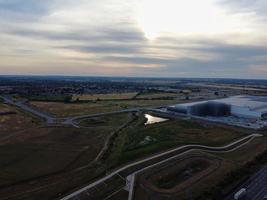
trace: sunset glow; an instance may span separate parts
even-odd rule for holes
[[[267,75],[258,72],[264,72],[267,64],[266,44],[266,4],[262,1],[243,1],[239,3],[228,0],[206,0],[200,1],[186,0],[105,0],[91,1],[81,0],[75,1],[51,0],[47,1],[19,0],[12,0],[8,1],[0,0],[0,60],[0,73],[5,74],[63,74],[110,75],[141,76],[205,76],[233,77],[240,76],[248,77],[252,74],[259,78]]]

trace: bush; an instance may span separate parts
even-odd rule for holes
[[[64,98],[64,103],[70,103],[72,100],[72,96],[70,95],[66,96]]]

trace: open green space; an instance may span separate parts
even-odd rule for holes
[[[120,135],[114,143],[115,143],[112,151],[108,160],[111,164],[115,159],[119,163],[124,163],[128,162],[162,151],[179,146],[187,144],[199,144],[213,146],[221,146],[229,143],[236,139],[244,136],[243,129],[237,129],[229,128],[222,126],[210,124],[203,124],[198,122],[185,120],[181,120],[177,119],[150,125],[143,125],[146,121],[142,114],[137,121],[130,126],[125,130],[120,133]]]
[[[177,93],[165,92],[144,92],[139,94],[138,93],[137,99],[173,99],[178,97],[182,97],[182,95]]]
[[[94,122],[99,121],[102,123],[91,123],[91,120],[87,121],[81,121],[89,127],[85,128],[55,127],[35,127],[22,131],[18,134],[0,145],[0,199],[4,199],[4,197],[10,196],[10,199],[17,199],[18,197],[24,199],[46,199],[51,198],[61,191],[72,189],[89,181],[104,172],[105,166],[93,162],[103,147],[108,136],[131,118],[131,114],[119,114],[121,115],[107,116],[94,118]],[[9,192],[11,190],[16,191],[14,194]],[[55,190],[54,186],[55,184],[59,185]]]
[[[24,180],[30,179],[35,177],[42,176],[76,166],[81,166],[93,160],[101,148],[105,139],[105,132],[99,129],[93,130],[87,130],[67,128],[37,128],[31,130],[31,136],[27,135],[27,131],[23,132],[15,139],[9,143],[0,146],[0,170],[0,185],[9,184]]]
[[[129,113],[124,114],[108,115],[104,116],[91,118],[86,118],[79,121],[79,126],[91,128],[98,127],[96,126],[109,127],[115,129],[120,127],[121,126],[131,118],[131,113]]]
[[[41,111],[48,113],[57,117],[64,117],[80,115],[92,114],[109,112],[122,110],[130,108],[143,107],[151,107],[165,105],[169,105],[177,103],[177,100],[123,100],[120,100],[116,101],[101,101],[82,103],[72,103],[52,102],[34,101],[30,102],[30,105]]]
[[[98,94],[91,94],[77,95],[72,95],[72,101],[88,101],[105,100],[120,100],[131,99],[135,97],[138,93],[136,92],[130,92],[126,93],[116,93]]]
[[[191,187],[183,192],[167,196],[159,195],[155,195],[155,200],[159,199],[162,200],[166,199],[171,200],[179,199],[184,200],[188,200],[188,194],[190,191],[192,199],[205,200],[222,199],[226,195],[234,188],[240,184],[250,176],[257,172],[259,170],[267,163],[266,154],[267,156],[267,145],[266,147],[267,137],[265,136],[263,137],[257,138],[248,144],[239,149],[232,152],[224,153],[208,153],[208,155],[214,156],[222,160],[221,165],[216,171],[212,173],[208,176],[197,183],[191,185]],[[140,199],[144,200],[149,199],[149,192],[144,189],[138,185],[136,189],[135,196],[134,200],[138,200]]]
[[[206,161],[203,159],[197,159],[199,160],[194,160],[190,163],[189,164],[184,166],[178,170],[179,169],[174,169],[164,176],[157,179],[155,178],[153,179],[156,179],[155,183],[158,188],[169,189],[171,189],[180,184],[184,182],[192,176],[196,175],[195,174],[200,172],[204,170],[210,166],[210,163]],[[190,175],[189,177],[189,173],[190,171]]]

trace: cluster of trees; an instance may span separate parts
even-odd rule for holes
[[[68,95],[64,97],[64,103],[68,103],[72,102],[72,95]]]

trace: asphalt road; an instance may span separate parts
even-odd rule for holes
[[[230,194],[224,199],[227,200],[234,200],[234,196],[236,192],[237,192],[242,188],[246,188],[247,191],[246,194],[242,200],[264,200],[264,196],[267,196],[267,166],[266,166],[263,168],[251,177],[246,181]]]
[[[168,106],[166,104],[166,106],[141,108],[133,108],[115,111],[110,112],[85,115],[75,116],[63,118],[58,118],[48,114],[40,111],[37,109],[33,108],[29,106],[23,102],[19,101],[15,101],[10,98],[6,96],[0,96],[0,98],[4,100],[4,103],[9,104],[15,106],[24,111],[32,114],[44,120],[48,125],[51,124],[58,124],[72,126],[77,128],[81,128],[80,127],[77,122],[78,121],[82,119],[98,117],[109,115],[112,115],[126,113],[144,111],[150,112],[148,111],[160,113],[160,111],[156,109]],[[178,117],[178,116],[179,115],[175,116]]]
[[[81,193],[99,184],[123,171],[128,170],[133,167],[134,169],[136,166],[138,169],[127,175],[130,177],[130,192],[129,199],[131,199],[133,192],[132,190],[136,174],[149,168],[154,167],[159,164],[167,161],[185,153],[194,150],[202,150],[219,152],[223,152],[232,151],[244,145],[252,139],[259,135],[251,135],[223,147],[211,147],[200,145],[187,145],[165,152],[148,158],[128,165],[121,168],[106,176],[78,191],[73,193],[62,199],[63,200],[67,200],[77,196]],[[225,199],[226,200],[232,200],[235,193],[245,186],[247,189],[247,195],[246,199],[253,200],[263,199],[266,194],[267,196],[267,166],[266,166],[247,181]],[[36,116],[45,120],[48,125],[54,123],[59,119],[54,117],[30,107],[22,102],[14,101],[8,97],[0,96],[4,101],[6,103],[17,107]],[[109,113],[103,113],[65,118],[65,121],[62,122],[62,124],[78,127],[78,125],[74,122],[84,118],[97,117],[105,115],[109,115],[122,113],[129,112],[137,112],[146,108],[135,108],[133,109],[129,109],[111,112]],[[145,164],[146,162],[151,163],[151,160],[156,159],[161,157],[165,158],[159,162],[157,162],[147,165]],[[137,167],[138,165],[146,165],[142,168]],[[173,153],[175,151],[180,152],[174,156]],[[153,110],[153,108],[147,108],[147,110]],[[170,155],[168,158],[168,153]]]
[[[13,100],[7,97],[1,96],[0,97],[1,98],[3,99],[5,103],[15,106],[21,109],[22,110],[23,110],[36,116],[43,119],[49,124],[53,123],[55,122],[55,118],[45,113],[39,111],[28,106],[22,102],[13,101]]]
[[[75,127],[79,127],[77,123],[76,122],[82,119],[84,119],[98,117],[109,115],[118,114],[133,112],[137,112],[141,110],[138,108],[134,108],[132,109],[128,109],[116,111],[104,113],[91,114],[87,115],[76,116],[72,117],[66,118],[64,122],[62,122],[62,124],[69,125],[71,125]]]
[[[141,108],[138,108],[128,109],[116,111],[105,113],[101,113],[86,115],[76,116],[64,118],[57,118],[50,115],[46,113],[44,113],[36,109],[30,107],[26,104],[23,102],[15,101],[5,96],[0,96],[0,98],[2,98],[6,104],[9,104],[15,106],[24,111],[32,114],[44,120],[48,124],[53,124],[57,123],[64,125],[69,125],[74,127],[79,128],[79,126],[76,122],[81,119],[97,117],[109,115],[125,113],[132,112],[137,112],[141,110]],[[59,121],[63,121],[62,122],[57,122]]]
[[[212,152],[230,152],[235,150],[250,142],[254,138],[262,135],[256,134],[252,134],[236,141],[230,144],[220,147],[213,147],[202,145],[186,145],[152,156],[145,159],[134,162],[123,167],[109,174],[104,177],[73,193],[61,199],[62,200],[66,200],[79,199],[79,195],[81,195],[85,192],[95,187],[109,179],[119,174],[124,174],[124,178],[131,176],[130,184],[128,187],[130,191],[129,199],[132,199],[133,192],[131,188],[134,183],[134,178],[136,174],[142,171],[150,168],[160,164],[166,162],[179,156],[194,150],[200,150]]]

